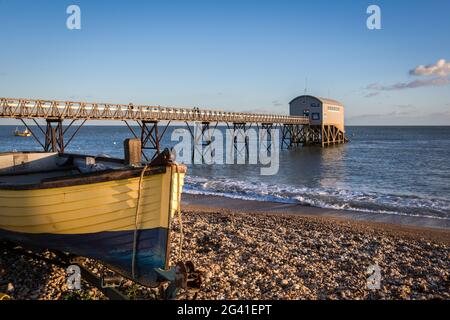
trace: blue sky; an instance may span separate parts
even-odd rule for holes
[[[340,1],[224,1],[130,1],[0,0],[0,38],[2,45],[0,52],[0,96],[144,104],[187,106],[230,110],[287,113],[289,101],[304,92],[307,77],[309,94],[334,98],[345,103],[347,124],[443,124],[450,125],[450,93],[449,74],[409,74],[411,70],[421,65],[432,65],[443,59],[450,61],[450,0],[410,1],[403,0],[377,1],[346,0]],[[82,30],[66,29],[66,8],[72,4],[80,5]],[[382,30],[367,30],[367,7],[372,4],[380,6],[382,14]]]

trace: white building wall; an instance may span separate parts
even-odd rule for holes
[[[323,107],[324,117],[323,121],[324,125],[334,125],[340,130],[344,132],[344,108],[345,107],[336,105],[330,104],[324,104]]]

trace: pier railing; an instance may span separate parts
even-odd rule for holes
[[[86,122],[90,120],[117,120],[125,123],[135,138],[141,140],[142,152],[146,160],[150,160],[156,157],[160,152],[161,148],[160,144],[167,129],[171,122],[184,122],[191,133],[192,138],[206,141],[204,135],[209,132],[210,124],[215,123],[215,128],[220,123],[224,123],[235,132],[245,132],[255,123],[259,130],[267,131],[267,135],[271,136],[272,129],[281,128],[281,147],[291,148],[302,145],[325,145],[345,143],[346,139],[345,134],[333,126],[310,126],[309,117],[222,111],[193,108],[170,107],[124,104],[98,103],[50,100],[7,98],[0,98],[0,118],[12,118],[19,119],[38,143],[42,146],[45,151],[63,152]],[[200,126],[201,137],[196,137],[191,127],[194,121]],[[154,152],[153,157],[147,157],[144,151]],[[45,119],[45,127],[37,119]],[[34,126],[30,126],[27,120],[31,120]],[[139,127],[136,132],[136,123]]]
[[[206,122],[249,123],[264,123],[290,125],[307,125],[310,118],[301,116],[290,116],[270,114],[259,114],[236,112],[230,112],[211,110],[187,108],[152,106],[125,104],[95,103],[67,101],[22,99],[10,98],[0,98],[0,118],[37,119],[35,118],[62,120],[66,119],[73,120],[124,120],[147,121],[182,121],[191,122],[195,121]]]

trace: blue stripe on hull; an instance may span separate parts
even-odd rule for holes
[[[134,231],[117,231],[86,234],[63,235],[57,234],[40,234],[20,233],[12,232],[0,229],[0,238],[28,246],[38,247],[46,249],[68,252],[73,254],[98,260],[106,264],[126,277],[131,278],[132,273],[131,268],[132,262]],[[137,281],[148,286],[156,286],[158,283],[158,277],[153,268],[165,268],[168,229],[162,228],[155,228],[153,229],[138,230],[136,257],[136,270]]]

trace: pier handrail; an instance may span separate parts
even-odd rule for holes
[[[173,107],[152,106],[140,105],[65,101],[12,98],[0,98],[0,118],[43,119],[57,119],[62,120],[66,119],[77,120],[129,120],[152,121],[191,121],[214,122],[253,123],[263,123],[293,125],[307,125],[310,118],[302,116],[293,116],[270,114],[264,114],[240,112],[230,112],[214,110]]]

